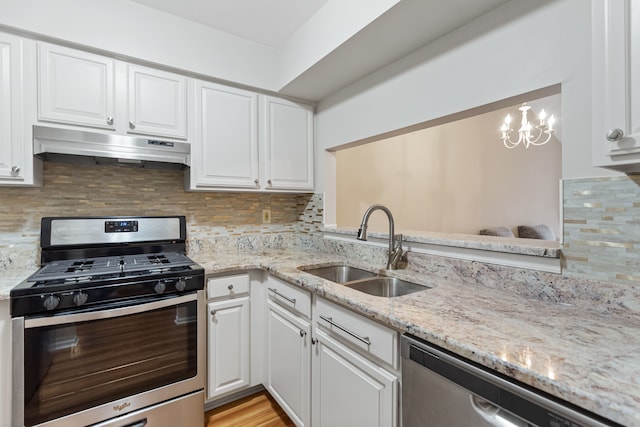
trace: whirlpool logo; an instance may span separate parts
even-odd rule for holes
[[[128,402],[125,402],[119,405],[116,405],[113,407],[114,411],[118,411],[119,412],[131,406],[132,405]]]

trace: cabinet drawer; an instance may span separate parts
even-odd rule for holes
[[[367,354],[373,356],[394,367],[398,368],[398,333],[376,322],[342,307],[319,298],[316,301],[316,318],[317,326],[331,336],[349,344]]]
[[[311,296],[309,292],[299,287],[273,277],[269,277],[268,281],[267,292],[269,298],[283,306],[292,309],[309,318],[311,315]]]
[[[209,278],[207,284],[208,299],[223,297],[231,297],[236,295],[249,293],[250,285],[250,279],[248,274],[242,274]]]

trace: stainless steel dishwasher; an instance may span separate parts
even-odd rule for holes
[[[547,427],[598,427],[619,425],[582,411],[524,385],[515,382],[505,377],[410,335],[404,335],[401,342],[402,366],[402,427],[480,427],[495,426],[528,427],[532,426]]]

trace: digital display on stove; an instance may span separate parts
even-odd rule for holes
[[[123,220],[119,221],[105,221],[105,233],[113,233],[134,232],[138,232],[138,221],[132,220]]]

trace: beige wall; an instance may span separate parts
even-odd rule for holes
[[[555,138],[544,146],[525,148],[506,149],[499,138],[498,129],[507,112],[519,114],[517,107],[483,114],[473,117],[337,152],[337,227],[357,227],[367,206],[376,203],[387,205],[393,212],[397,229],[406,232],[410,230],[473,234],[486,227],[505,226],[513,229],[520,225],[549,224],[559,236],[559,181],[561,177],[561,143]],[[375,214],[371,219],[371,230],[387,231],[388,224],[384,214]],[[519,123],[519,117],[514,119],[513,127]]]

